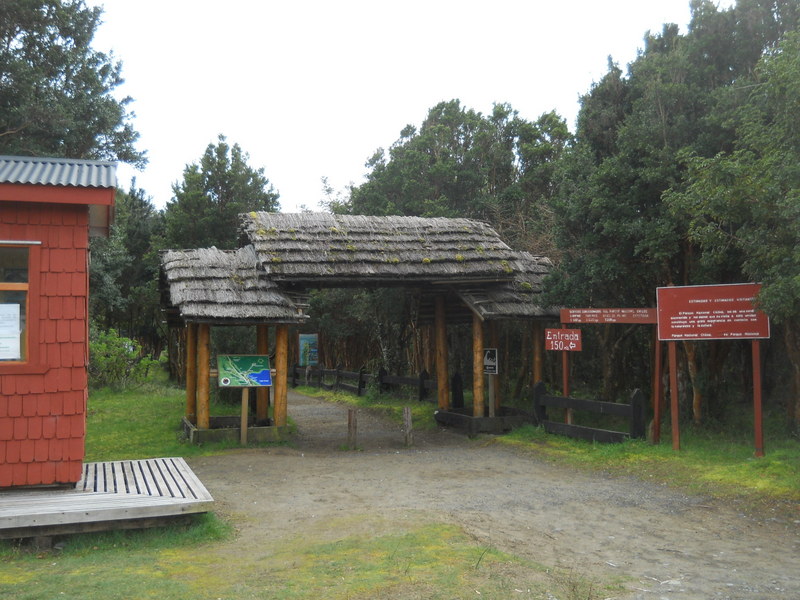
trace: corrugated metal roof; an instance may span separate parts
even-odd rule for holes
[[[25,157],[15,156],[0,156],[0,183],[27,184],[102,188],[116,188],[116,163],[104,161],[58,158]]]

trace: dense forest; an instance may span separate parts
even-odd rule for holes
[[[624,67],[609,60],[607,73],[582,96],[575,131],[554,111],[528,122],[510,104],[498,104],[485,114],[452,99],[437,104],[415,125],[406,125],[388,149],[378,149],[368,158],[366,181],[344,190],[324,189],[328,211],[345,214],[469,217],[490,223],[511,247],[550,257],[556,266],[546,285],[546,304],[569,307],[653,307],[658,286],[762,282],[759,306],[771,317],[772,337],[765,347],[765,379],[769,405],[785,407],[791,429],[800,431],[800,89],[800,2],[796,0],[741,0],[725,10],[706,0],[691,0],[691,23],[685,33],[670,23],[647,35],[636,59]],[[0,153],[113,159],[145,165],[146,154],[135,149],[137,137],[125,100],[115,101],[111,93],[120,82],[121,66],[90,46],[101,12],[78,1],[3,2],[0,13]],[[185,169],[168,205],[159,211],[137,183],[118,193],[116,222],[111,237],[93,242],[91,315],[95,332],[114,330],[140,343],[144,353],[160,357],[168,338],[159,310],[158,251],[165,248],[236,247],[238,212],[280,210],[279,199],[263,169],[251,167],[246,151],[221,136]],[[424,364],[416,343],[424,333],[416,324],[410,298],[377,290],[326,290],[312,293],[312,319],[306,330],[320,332],[322,357],[329,364],[412,373]],[[683,342],[680,355],[687,418],[706,423],[749,401],[749,346],[743,342]],[[613,401],[633,387],[649,388],[652,332],[637,325],[587,327],[584,353],[573,362],[576,384]],[[501,333],[501,348],[514,357],[511,396],[530,384],[529,359],[514,350],[526,346],[523,327],[505,327]],[[219,344],[237,343],[238,332],[228,332]]]

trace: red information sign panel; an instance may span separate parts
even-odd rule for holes
[[[577,329],[565,329],[545,329],[545,349],[557,351],[582,351],[582,343],[581,330]]]
[[[658,320],[658,338],[663,341],[689,340],[740,339],[758,339],[770,337],[769,320],[765,313],[755,308],[754,299],[760,289],[760,284],[733,284],[725,285],[666,287],[657,288]]]
[[[656,309],[652,308],[571,308],[560,310],[560,319],[562,323],[586,323],[595,324],[618,323],[645,324],[655,324],[657,321]]]

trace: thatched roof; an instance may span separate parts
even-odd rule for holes
[[[524,269],[514,273],[514,280],[487,287],[457,289],[457,296],[484,320],[556,317],[560,314],[557,309],[550,309],[540,306],[538,298],[542,291],[542,283],[552,266],[550,259],[520,252],[519,261]]]
[[[242,231],[248,242],[252,244],[266,273],[274,281],[310,286],[382,285],[483,283],[513,280],[515,274],[525,270],[518,253],[507,246],[492,228],[483,223],[467,219],[400,217],[347,216],[322,213],[284,214],[259,212],[243,214]]]
[[[168,312],[176,312],[185,321],[235,324],[276,322],[283,323],[301,322],[305,318],[297,305],[267,277],[260,265],[252,246],[246,246],[234,251],[225,251],[214,248],[191,250],[168,250],[162,253],[162,277],[164,282],[165,304]]]

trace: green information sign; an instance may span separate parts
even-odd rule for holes
[[[258,387],[271,386],[271,375],[269,359],[268,355],[218,355],[218,382],[220,387]]]

